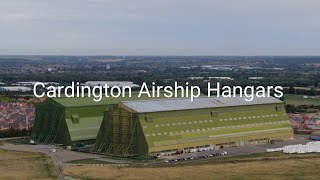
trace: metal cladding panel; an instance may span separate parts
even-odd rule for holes
[[[215,108],[222,107],[243,106],[263,104],[270,104],[281,103],[283,102],[273,97],[254,97],[252,101],[246,101],[246,97],[235,96],[237,97],[223,98],[225,97],[202,97],[196,98],[192,101],[188,98],[163,99],[159,100],[153,100],[131,101],[124,101],[123,104],[136,112],[140,113],[155,112],[169,111],[186,110],[194,109]]]

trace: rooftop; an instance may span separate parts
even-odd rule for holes
[[[138,95],[133,93],[131,98],[127,96],[125,97],[119,96],[121,97],[115,98],[114,98],[110,96],[109,98],[105,97],[104,97],[100,100],[102,101],[96,102],[92,99],[95,97],[88,97],[70,98],[65,97],[57,98],[53,98],[53,100],[66,107],[72,107],[91,106],[95,106],[108,105],[117,104],[122,101],[137,100],[139,100]],[[149,97],[140,97],[143,99],[147,99]]]
[[[138,87],[140,86],[136,84],[133,84],[133,82],[127,81],[88,81],[84,83],[81,85],[94,86],[104,86],[106,84],[111,87],[114,86],[119,86],[119,87],[123,86]]]
[[[256,97],[250,102],[246,101],[244,97],[236,96],[238,97],[223,98],[225,97],[202,97],[196,98],[192,101],[188,98],[163,99],[153,100],[128,101],[121,102],[126,106],[136,112],[141,113],[152,112],[171,111],[184,110],[197,109],[216,108],[221,107],[244,106],[250,105],[267,104],[281,103],[283,102],[273,97],[263,97],[265,98]]]
[[[104,95],[100,102],[96,102],[92,99],[95,97],[87,97],[69,98],[65,97],[53,98],[53,100],[62,105],[65,107],[74,107],[89,106],[93,106],[112,105],[117,104],[123,101],[141,100],[154,99],[156,98],[148,97],[147,95],[143,94],[142,93],[141,97],[138,97],[139,93],[140,92],[132,91],[131,98],[127,93],[125,98],[121,96],[117,98],[115,98],[111,96],[107,98]],[[164,94],[162,93],[160,93],[160,97],[156,99],[159,99],[164,98]]]
[[[8,91],[23,91],[23,92],[27,91],[31,91],[32,89],[33,88],[22,86],[8,86],[4,87],[0,87],[0,88],[5,90]]]

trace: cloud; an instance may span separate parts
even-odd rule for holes
[[[33,20],[35,18],[32,15],[19,13],[15,13],[5,14],[1,13],[0,18],[0,22],[5,23],[17,23],[25,21]]]
[[[86,0],[90,3],[107,3],[114,2],[114,0]]]
[[[97,49],[102,55],[105,51],[98,47],[104,47],[109,53],[116,52],[132,52],[136,50],[143,55],[143,49],[147,53],[165,54],[166,52],[182,54],[184,50],[195,54],[215,52],[221,52],[225,54],[234,52],[239,53],[257,52],[261,53],[267,48],[269,54],[275,52],[294,53],[293,49],[308,53],[311,48],[320,47],[320,25],[317,20],[320,15],[318,8],[320,4],[320,0],[244,0],[240,1],[232,0],[106,0],[56,0],[52,1],[34,0],[0,0],[0,22],[1,28],[0,39],[10,42],[10,44],[0,44],[0,49],[20,52],[24,48],[35,51],[35,54],[43,54],[50,49],[58,49],[63,53],[63,49],[80,53],[86,49]]]
[[[80,33],[62,33],[60,34],[56,34],[55,37],[61,39],[85,39],[94,38],[95,36],[94,34]]]

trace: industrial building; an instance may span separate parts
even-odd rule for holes
[[[244,97],[235,96],[230,98],[214,97],[205,97],[197,98],[192,101],[184,98],[174,99],[151,100],[129,101],[124,101],[112,107],[106,112],[97,137],[95,148],[97,152],[113,155],[127,156],[138,155],[170,154],[178,151],[191,152],[197,149],[209,147],[214,149],[236,146],[240,146],[251,144],[266,143],[277,140],[288,140],[293,138],[293,132],[283,102],[275,98],[271,97],[261,98],[255,97],[253,101],[247,102]]]
[[[31,92],[32,90],[32,88],[23,86],[9,86],[5,87],[0,87],[0,91],[16,92]]]
[[[88,81],[84,83],[81,85],[93,87],[98,86],[104,86],[106,84],[110,87],[116,86],[121,87],[127,86],[130,87],[135,88],[140,87],[139,85],[132,83],[134,82],[126,81]]]

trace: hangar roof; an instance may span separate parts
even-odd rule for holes
[[[57,98],[53,98],[53,100],[65,107],[74,107],[89,106],[93,106],[110,105],[117,104],[121,102],[121,101],[140,100],[142,99],[143,100],[149,99],[150,98],[143,94],[141,97],[138,97],[138,92],[132,92],[132,96],[130,98],[127,93],[125,98],[121,96],[117,98],[111,97],[111,96],[107,98],[108,97],[103,96],[101,100],[102,101],[97,102],[93,101],[94,97],[87,97],[71,98],[63,97]],[[163,94],[162,93],[160,98],[163,98]]]
[[[126,106],[136,112],[141,113],[151,112],[172,111],[183,110],[198,109],[215,108],[222,107],[243,106],[263,104],[268,104],[281,103],[283,102],[273,97],[263,97],[265,98],[258,97],[254,97],[253,101],[249,102],[245,100],[246,97],[235,96],[237,97],[223,98],[225,97],[202,97],[196,98],[192,101],[188,98],[163,99],[153,100],[128,101],[121,102],[125,106]]]
[[[139,97],[138,98],[139,92],[135,91],[132,91],[131,96],[130,98],[128,94],[125,94],[125,97],[119,96],[121,97],[116,98],[112,97],[109,95],[109,97],[105,97],[104,94],[101,100],[102,101],[97,102],[93,101],[94,97],[86,97],[70,98],[64,97],[52,98],[54,101],[60,104],[65,107],[72,107],[95,106],[114,105],[119,103],[123,101],[142,100],[153,99],[161,99],[165,98],[164,93],[165,92],[161,92],[159,97],[155,98],[151,97],[149,97],[145,94],[143,94]],[[182,92],[178,91],[179,94]]]
[[[91,106],[98,106],[103,105],[116,104],[122,101],[126,100],[130,100],[130,99],[134,100],[138,100],[137,96],[133,95],[131,96],[133,97],[124,97],[114,98],[110,97],[108,98],[104,97],[98,102],[93,101],[94,97],[88,97],[70,98],[63,97],[59,98],[53,98],[54,100],[65,107],[72,107]]]

